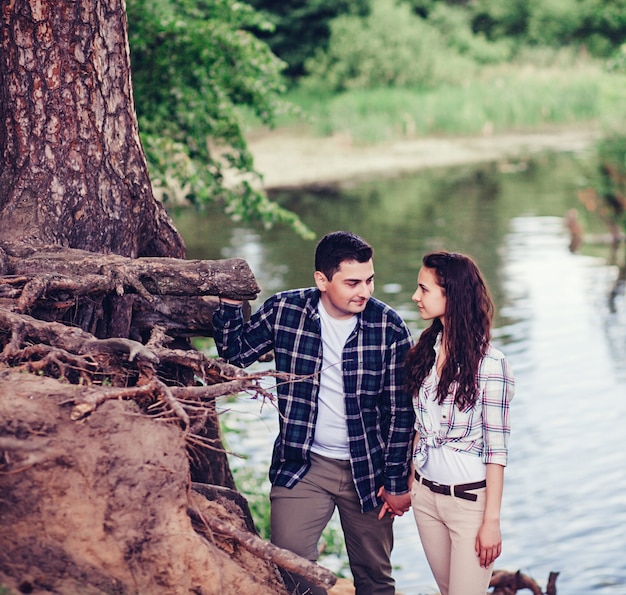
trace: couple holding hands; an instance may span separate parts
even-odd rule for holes
[[[315,287],[281,292],[269,298],[245,323],[240,302],[223,299],[213,318],[214,338],[221,357],[244,368],[273,350],[277,371],[295,375],[298,379],[278,386],[279,428],[270,464],[271,542],[314,562],[318,556],[318,540],[337,507],[357,595],[390,595],[396,592],[390,559],[393,543],[392,520],[412,508],[424,552],[442,595],[484,595],[489,585],[494,561],[501,553],[500,512],[509,433],[509,405],[514,393],[514,378],[504,355],[489,343],[494,307],[487,286],[475,262],[467,255],[437,251],[424,256],[413,298],[423,320],[432,321],[414,343],[406,326],[395,310],[373,297],[374,281],[373,249],[364,239],[347,231],[328,233],[315,247]],[[282,573],[289,593],[318,595],[326,592],[298,575]]]

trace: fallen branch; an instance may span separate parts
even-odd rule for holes
[[[213,400],[221,396],[232,395],[251,389],[257,392],[264,390],[258,384],[259,376],[255,375],[250,375],[247,377],[223,382],[207,386],[179,387],[172,388],[173,393],[178,399],[209,400]]]
[[[220,519],[213,517],[208,517],[197,510],[189,508],[188,513],[192,519],[207,527],[213,532],[231,539],[258,558],[270,561],[288,571],[298,574],[317,586],[330,590],[338,578],[329,570],[317,564],[303,558],[287,550],[280,548],[250,532],[244,531]]]
[[[26,303],[39,298],[42,287],[56,291],[89,292],[94,290],[108,292],[114,290],[120,295],[128,291],[139,293],[149,300],[156,295],[206,295],[230,297],[243,300],[254,299],[260,290],[246,261],[240,258],[216,260],[190,260],[171,258],[129,258],[114,254],[103,254],[55,246],[40,246],[36,248],[19,243],[12,244],[5,242],[1,245],[6,255],[6,271],[3,276],[16,276],[24,280],[26,284],[35,283],[27,293]]]
[[[543,595],[543,591],[535,580],[519,571],[515,572],[500,570],[495,570],[490,581],[490,587],[495,587],[491,595],[513,595],[523,589],[528,589],[535,595]],[[550,575],[546,595],[556,595],[556,588],[555,584],[558,573],[551,572]]]
[[[546,589],[546,595],[556,595],[556,581],[559,574],[559,572],[550,572],[548,581]]]
[[[212,315],[219,305],[219,296],[244,300],[245,313],[249,314],[248,300],[254,300],[260,289],[246,261],[239,258],[219,260],[188,260],[172,258],[128,258],[113,254],[102,254],[54,246],[41,246],[36,249],[26,244],[2,242],[0,246],[0,307],[12,312],[27,314],[42,320],[55,321],[78,327],[99,337],[127,337],[145,341],[155,326],[162,326],[172,337],[212,336]]]

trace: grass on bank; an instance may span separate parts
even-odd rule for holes
[[[445,135],[454,136],[503,133],[509,131],[526,131],[566,125],[592,125],[613,129],[616,122],[623,122],[626,118],[626,74],[606,72],[598,63],[587,62],[563,67],[510,64],[485,70],[480,77],[466,81],[463,85],[441,87],[431,90],[399,88],[361,89],[334,94],[302,86],[289,92],[286,99],[298,108],[301,115],[287,114],[277,120],[276,127],[297,129],[313,136],[343,135],[356,144],[373,144],[393,140]],[[249,132],[260,129],[257,121],[247,119]]]

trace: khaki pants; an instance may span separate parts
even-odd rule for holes
[[[411,493],[412,507],[423,548],[434,576],[442,595],[485,595],[492,575],[493,565],[488,568],[481,567],[475,548],[475,540],[482,522],[485,503],[486,488],[471,491],[479,497],[475,502],[455,497],[432,492],[425,486],[414,480]]]
[[[312,561],[318,559],[318,540],[337,507],[345,539],[349,561],[357,595],[394,595],[395,584],[391,574],[390,554],[393,545],[392,518],[387,514],[380,522],[377,518],[380,507],[365,514],[361,513],[359,500],[353,481],[350,463],[327,458],[311,453],[311,467],[305,477],[292,488],[273,486],[270,493],[271,507],[271,542]],[[291,590],[300,577],[286,578],[293,583],[287,585]],[[310,593],[325,593],[321,590],[310,589]],[[299,592],[308,592],[301,588]]]

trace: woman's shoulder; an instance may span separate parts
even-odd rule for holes
[[[486,352],[484,358],[488,359],[497,360],[495,361],[506,359],[506,357],[503,352],[491,344],[489,344]]]
[[[509,365],[506,357],[502,351],[491,344],[489,344],[486,352],[481,361],[480,366],[482,372],[487,373],[494,370],[501,370],[509,367]]]

